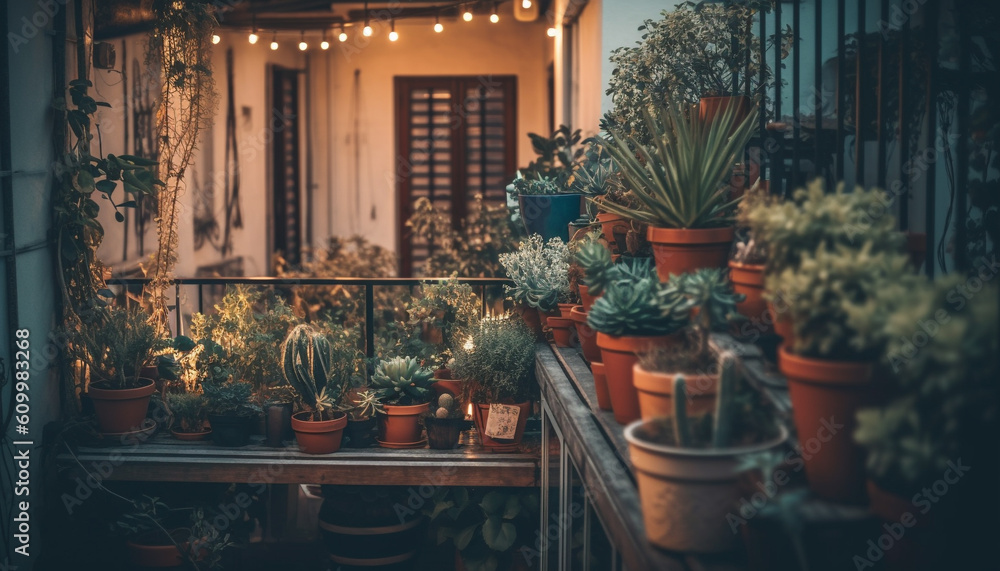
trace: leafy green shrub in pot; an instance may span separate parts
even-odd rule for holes
[[[779,369],[787,377],[797,431],[802,442],[830,431],[829,426],[843,426],[823,444],[822,454],[811,455],[804,463],[812,491],[821,496],[836,501],[859,503],[865,500],[864,453],[851,439],[855,424],[855,413],[861,407],[871,405],[880,391],[876,363],[889,341],[886,324],[910,289],[917,287],[921,279],[910,272],[906,254],[886,251],[872,252],[872,243],[867,243],[859,250],[838,244],[832,251],[821,246],[811,255],[803,255],[798,268],[787,268],[778,276],[788,293],[794,333],[792,344],[786,342],[779,352]]]
[[[462,402],[474,402],[473,415],[484,446],[499,450],[512,450],[517,448],[523,435],[526,420],[531,412],[531,403],[537,398],[538,386],[535,377],[535,338],[520,320],[509,315],[482,320],[468,343],[456,349],[455,372],[466,381]],[[506,438],[493,438],[486,433],[492,406],[517,407],[513,436]],[[513,408],[503,409],[513,415]]]
[[[581,204],[581,194],[569,191],[563,181],[543,176],[537,178],[525,177],[520,172],[507,188],[509,202],[516,202],[518,206],[518,214],[528,235],[537,234],[546,240],[558,237],[567,243],[570,239],[568,225],[580,216]]]
[[[188,392],[184,393],[169,393],[166,398],[166,405],[173,419],[172,435],[180,439],[186,439],[185,435],[195,435],[201,438],[207,434],[204,424],[207,419],[206,408],[207,401],[203,394]]]
[[[253,419],[261,413],[261,408],[253,399],[254,388],[251,382],[230,380],[222,382],[203,382],[202,386],[207,403],[210,423],[212,427],[212,438],[215,443],[221,446],[233,447],[246,445],[249,441]]]
[[[729,276],[735,292],[744,296],[744,300],[737,304],[737,311],[750,320],[741,326],[740,333],[743,337],[755,340],[760,334],[773,331],[773,323],[769,316],[764,294],[764,271],[768,256],[767,244],[751,227],[749,216],[750,212],[764,212],[770,209],[780,208],[781,197],[770,194],[767,186],[759,179],[744,194],[737,211],[735,237],[729,260]]]
[[[169,340],[163,337],[144,312],[136,308],[129,309],[112,306],[96,307],[87,322],[79,325],[80,329],[70,332],[71,343],[68,349],[71,355],[88,366],[92,378],[87,393],[94,405],[99,427],[102,433],[118,434],[141,429],[146,415],[150,397],[156,388],[153,380],[140,378],[139,374],[142,369],[155,363],[157,354],[169,349]]]
[[[378,416],[380,443],[392,445],[416,445],[420,439],[419,417],[429,409],[429,402],[432,396],[433,370],[423,367],[417,359],[410,357],[395,357],[387,360],[381,360],[376,366],[371,379],[372,388],[383,406]]]
[[[435,345],[436,352],[429,360],[428,364],[436,369],[444,368],[451,358],[451,347],[455,344],[456,335],[473,328],[480,318],[481,302],[470,284],[459,283],[455,277],[435,283],[422,285],[419,292],[407,306],[410,326],[423,328],[425,339]]]
[[[506,295],[515,302],[525,321],[532,328],[538,325],[536,332],[540,331],[541,322],[534,312],[551,313],[557,311],[559,303],[565,303],[572,300],[569,277],[570,263],[569,247],[560,238],[554,238],[545,243],[538,234],[527,237],[517,250],[503,255],[499,258],[514,286],[505,286]]]
[[[354,391],[349,398],[350,408],[347,409],[348,418],[345,433],[349,438],[347,446],[354,448],[367,448],[375,442],[372,433],[376,423],[376,413],[382,410],[382,406],[376,393],[372,389]]]
[[[721,367],[717,398],[714,411],[695,416],[687,413],[686,378],[679,374],[675,379],[672,416],[635,421],[624,430],[636,474],[648,540],[656,546],[674,551],[715,552],[732,549],[740,537],[731,530],[727,514],[735,513],[743,488],[739,485],[743,470],[741,460],[744,455],[772,450],[782,446],[788,435],[788,431],[774,422],[774,413],[766,407],[763,398],[744,381],[734,355],[726,353],[720,357]],[[699,514],[693,520],[688,514]]]
[[[729,106],[713,121],[704,121],[698,118],[696,112],[680,104],[659,105],[653,112],[642,111],[654,137],[651,143],[643,143],[615,128],[610,128],[611,140],[608,150],[618,165],[632,195],[639,204],[639,208],[625,207],[607,202],[601,205],[605,210],[649,225],[647,236],[652,246],[659,276],[664,281],[672,274],[687,273],[703,267],[725,267],[733,235],[733,214],[739,198],[730,200],[728,182],[734,164],[743,153],[756,125],[756,110],[752,111],[741,121],[737,120],[736,106]]]
[[[988,519],[996,492],[995,435],[1000,427],[1000,395],[997,388],[998,370],[998,292],[995,284],[988,284],[969,298],[958,292],[970,292],[966,276],[952,275],[910,289],[887,321],[888,348],[882,358],[897,382],[892,400],[882,406],[859,410],[854,438],[867,450],[868,491],[873,511],[885,521],[900,522],[901,513],[896,505],[912,512],[917,527],[906,532],[915,540],[934,538],[924,546],[933,552],[924,554],[922,565],[936,565],[953,556],[953,546],[988,540],[990,527],[979,525]],[[922,493],[944,477],[950,480],[947,495],[934,495],[934,503]]]

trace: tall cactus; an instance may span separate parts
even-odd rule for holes
[[[716,408],[714,417],[713,448],[724,448],[730,444],[732,436],[732,420],[735,413],[734,406],[734,394],[737,377],[735,356],[730,352],[724,352],[720,358],[720,373],[717,392]]]
[[[691,441],[690,428],[686,410],[687,399],[686,386],[686,380],[683,375],[679,374],[675,376],[673,383],[673,404],[674,410],[673,419],[673,426],[677,445],[681,447],[687,447],[691,446]]]
[[[291,330],[281,347],[282,358],[281,367],[286,380],[298,393],[305,404],[313,409],[313,420],[327,420],[334,407],[337,395],[327,394],[327,384],[332,356],[332,347],[326,336],[308,324],[300,324]]]

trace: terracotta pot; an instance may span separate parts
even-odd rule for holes
[[[435,391],[438,396],[446,393],[456,397],[461,395],[465,380],[449,379],[436,379],[434,383],[431,386]]]
[[[551,318],[560,318],[560,313],[558,308],[548,311],[538,310],[543,327],[551,327],[547,321]]]
[[[638,395],[641,418],[645,420],[656,417],[673,415],[673,384],[676,375],[646,370],[637,362],[633,368],[633,383]],[[697,416],[714,411],[718,386],[718,375],[689,375],[685,375],[687,394],[686,410],[688,415]]]
[[[426,429],[429,449],[453,449],[458,447],[459,437],[462,431],[468,429],[470,425],[469,421],[461,419],[449,418],[438,418],[431,416],[424,419]]]
[[[344,430],[347,423],[347,417],[345,413],[341,412],[336,413],[336,418],[330,420],[312,421],[310,412],[306,411],[292,415],[291,423],[300,451],[307,454],[330,454],[340,449]]]
[[[134,566],[142,568],[161,568],[176,567],[184,565],[184,559],[176,544],[170,543],[164,538],[163,544],[154,544],[152,536],[157,534],[152,534],[126,542],[129,562]],[[171,533],[182,549],[189,550],[188,533],[184,530],[177,530]]]
[[[383,405],[384,413],[378,414],[379,440],[384,443],[399,444],[412,444],[421,440],[421,429],[418,418],[429,410],[429,402],[417,405]]]
[[[369,418],[364,420],[348,420],[347,424],[344,431],[348,438],[346,446],[350,448],[368,448],[375,443],[373,428],[374,430],[376,423],[376,418]]]
[[[726,268],[731,244],[734,236],[733,227],[698,229],[685,229],[663,228],[649,226],[647,232],[648,239],[652,246],[656,268],[661,282],[666,282],[671,274],[689,273],[702,268]]]
[[[449,380],[453,378],[451,369],[447,367],[443,367],[435,370],[433,376],[434,380]]]
[[[254,418],[247,416],[214,415],[209,415],[209,421],[212,427],[212,441],[217,445],[225,447],[238,447],[248,445]]]
[[[885,551],[887,568],[893,571],[908,571],[934,568],[929,562],[935,560],[923,539],[933,540],[935,530],[932,510],[924,514],[908,499],[884,490],[872,481],[868,479],[866,487],[872,513],[888,526],[904,529],[906,534],[901,537],[893,537],[893,547]],[[883,526],[880,531],[887,531]]]
[[[762,296],[764,287],[764,266],[757,264],[746,264],[730,261],[728,265],[730,269],[729,278],[732,283],[734,292],[745,296],[744,301],[737,303],[737,311],[755,323],[763,323],[767,331],[773,330],[770,320],[766,314],[768,307]]]
[[[503,403],[519,407],[520,411],[513,439],[494,439],[484,433],[489,420],[490,404],[476,404],[473,411],[475,424],[483,446],[494,451],[503,452],[515,451],[519,448],[524,432],[527,419],[531,412],[531,403],[527,401],[522,403]]]
[[[588,286],[581,284],[578,289],[584,311],[589,312],[594,303],[600,296],[594,296],[590,295]]]
[[[770,317],[774,333],[782,338],[782,342],[790,344],[793,342],[794,332],[794,327],[790,317],[789,311],[779,312],[774,306],[772,302],[766,302],[767,307]]]
[[[206,440],[212,433],[212,429],[208,428],[198,432],[183,432],[171,429],[171,435],[176,439],[182,441],[199,441]]]
[[[601,227],[605,239],[611,247],[612,253],[621,253],[627,251],[626,241],[628,232],[630,228],[628,220],[621,215],[602,212],[597,215],[596,218]]]
[[[532,307],[519,304],[520,305],[515,306],[515,312],[522,318],[529,330],[535,333],[536,338],[540,339],[544,338],[541,316],[538,310]]]
[[[616,421],[622,424],[627,424],[640,418],[640,413],[637,392],[633,384],[632,373],[633,367],[638,361],[638,354],[659,346],[667,346],[678,341],[677,336],[613,336],[598,332],[597,337],[597,344],[600,348],[605,369],[610,400]]]
[[[636,476],[647,540],[654,545],[671,551],[711,553],[731,550],[737,546],[740,538],[731,528],[726,516],[731,513],[738,513],[738,504],[745,491],[740,482],[745,477],[741,471],[742,455],[763,452],[781,447],[789,434],[782,426],[778,437],[758,444],[724,449],[682,448],[655,443],[644,438],[642,427],[649,421],[636,421],[625,428],[625,436],[629,443],[629,454]]]
[[[289,440],[294,437],[291,420],[294,406],[290,403],[270,403],[265,406],[265,418],[266,422],[265,437],[265,445],[273,447],[282,447],[285,440]]]
[[[573,303],[559,303],[558,306],[559,316],[565,319],[569,319],[571,318],[570,314],[572,310],[577,304]]]
[[[606,378],[605,365],[601,362],[591,362],[591,369],[593,375],[598,406],[601,410],[612,411],[612,406]]]
[[[574,347],[573,336],[575,329],[573,320],[567,318],[555,317],[550,317],[547,321],[549,327],[552,329],[554,341],[558,347],[569,348]]]
[[[797,433],[803,456],[809,486],[817,495],[830,500],[846,503],[864,503],[866,499],[865,488],[864,450],[853,441],[856,424],[855,413],[861,408],[874,404],[876,395],[873,384],[873,364],[866,362],[843,362],[803,357],[789,352],[787,344],[780,348],[778,362],[780,371],[787,377]]]
[[[571,318],[575,325],[578,339],[581,347],[583,356],[587,362],[592,364],[601,361],[601,354],[600,350],[597,346],[596,340],[597,332],[590,327],[587,323],[587,313],[582,306],[576,306],[571,313]]]
[[[701,96],[699,103],[699,118],[704,122],[709,122],[720,116],[732,105],[736,105],[734,127],[747,118],[750,111],[752,103],[749,97],[741,95],[735,96]]]
[[[100,381],[90,384],[88,391],[89,397],[94,407],[100,431],[107,434],[120,434],[140,429],[147,414],[150,398],[156,387],[153,380],[146,378],[138,378],[138,388],[114,389],[109,381]]]
[[[366,493],[337,494],[324,491],[324,500],[318,515],[319,536],[329,559],[334,563],[328,567],[335,569],[414,569],[413,560],[425,539],[425,517],[419,511],[407,512],[408,508],[397,514],[393,509],[405,506],[407,499],[397,488],[387,487],[384,494]]]

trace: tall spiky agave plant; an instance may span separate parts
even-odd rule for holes
[[[327,392],[328,373],[331,365],[332,345],[326,336],[308,324],[301,324],[293,328],[284,341],[281,348],[282,357],[281,368],[288,383],[295,388],[304,404],[312,409],[312,419],[317,421],[330,420],[335,407],[336,396]]]

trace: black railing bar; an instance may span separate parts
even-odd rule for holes
[[[823,124],[823,91],[822,76],[823,58],[822,54],[823,50],[822,37],[823,19],[822,0],[816,0],[814,29],[815,43],[814,64],[815,68],[814,87],[815,91],[814,96],[814,167],[816,176],[820,176],[821,155]]]
[[[801,130],[800,95],[801,71],[800,42],[800,2],[794,2],[793,7],[793,44],[792,48],[794,77],[793,86],[793,108],[794,112],[793,133],[793,166],[791,174],[791,190],[799,186]],[[815,73],[821,73],[818,68]]]
[[[767,149],[766,114],[767,110],[765,101],[766,97],[766,89],[761,86],[766,85],[766,77],[765,73],[766,61],[766,29],[765,12],[762,10],[758,12],[759,24],[759,42],[760,46],[759,67],[759,83],[761,95],[759,105],[758,127],[759,131],[760,151],[759,178],[763,180],[770,181],[770,174],[767,170],[765,163],[770,164]],[[768,189],[773,193],[775,188]]]
[[[175,288],[175,308],[176,328],[177,326],[176,334],[181,336],[182,332],[181,304],[180,295],[180,284],[176,282],[174,286]]]
[[[879,64],[877,78],[877,138],[878,144],[877,155],[877,186],[882,189],[886,188],[887,154],[887,135],[885,127],[886,119],[886,98],[884,93],[885,81],[885,76],[888,66],[888,47],[886,43],[888,30],[879,35]],[[882,29],[883,24],[886,20],[888,12],[889,0],[881,0],[879,12],[879,23],[878,28]]]
[[[845,0],[838,0],[837,11],[837,81],[836,91],[837,103],[836,161],[837,163],[836,178],[840,182],[844,177],[844,141],[844,127],[846,111],[845,98],[845,64],[844,60],[846,56],[845,35]]]
[[[864,128],[866,116],[865,111],[867,94],[865,90],[867,70],[863,64],[862,54],[866,51],[866,0],[858,0],[857,11],[857,48],[855,56],[856,90],[855,99],[855,138],[854,142],[855,148],[855,175],[854,179],[856,185],[865,186],[866,182],[865,175]]]
[[[365,285],[365,316],[366,356],[370,359],[375,356],[375,352],[374,311],[374,285],[370,283]]]
[[[369,278],[337,277],[282,278],[268,277],[198,277],[194,278],[172,278],[168,283],[179,285],[248,285],[271,286],[320,285],[337,285],[364,286],[369,284],[379,286],[411,286],[437,283],[453,278]],[[474,285],[509,285],[514,283],[504,278],[486,278],[472,277],[470,278],[454,278],[459,283]],[[150,282],[149,278],[114,278],[107,281],[108,285],[146,285]]]
[[[925,28],[928,64],[928,74],[926,94],[926,108],[928,115],[927,142],[928,148],[936,148],[937,126],[937,89],[938,45],[938,27],[939,7],[938,0],[929,0],[924,7],[923,22]],[[929,277],[933,277],[935,272],[936,202],[936,168],[937,160],[928,161],[925,175],[925,221],[926,243],[926,269]]]
[[[774,34],[776,42],[774,49],[774,78],[775,88],[774,121],[783,122],[781,111],[782,103],[782,52],[780,43],[782,30],[781,26],[782,6],[781,2],[774,2]],[[775,131],[776,138],[775,153],[772,179],[777,185],[776,193],[784,196],[784,158],[783,154],[784,140],[784,132],[780,129]]]
[[[199,313],[204,313],[204,302],[203,289],[203,285],[199,284],[198,287],[198,309]]]
[[[968,267],[968,238],[966,225],[968,216],[967,193],[968,186],[970,102],[971,64],[970,60],[971,46],[971,30],[968,24],[968,11],[959,8],[954,11],[959,38],[959,64],[958,76],[959,84],[957,96],[957,125],[958,133],[955,224],[955,268],[959,271],[966,271]]]
[[[899,86],[897,91],[899,110],[899,167],[900,187],[898,217],[900,229],[904,231],[909,230],[909,210],[910,178],[907,168],[910,147],[909,116],[907,112],[909,104],[908,87],[910,79],[909,50],[910,20],[901,25],[899,40]]]

